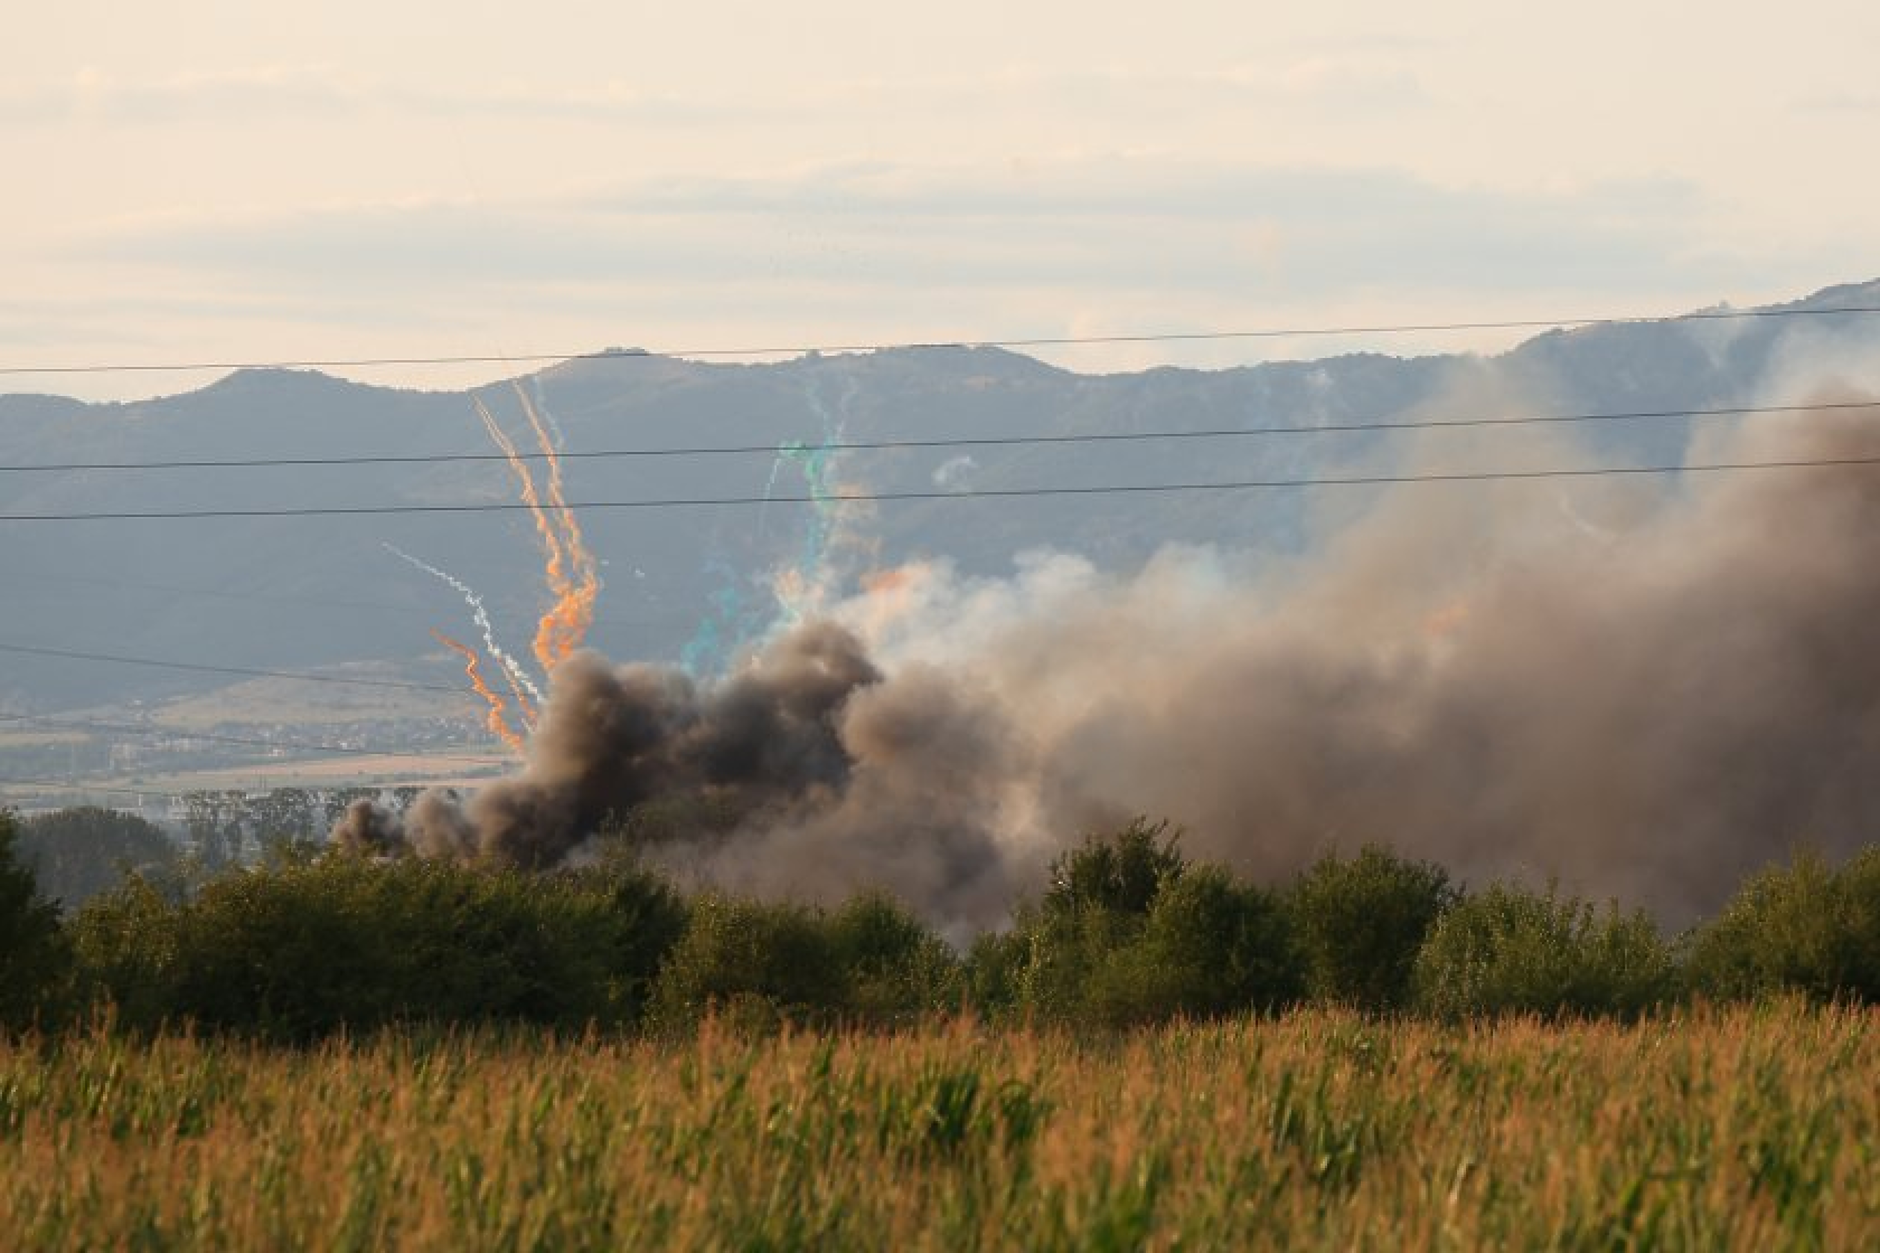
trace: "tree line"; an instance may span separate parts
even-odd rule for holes
[[[102,1021],[129,1033],[184,1026],[292,1043],[397,1023],[517,1024],[683,1034],[708,1017],[756,1031],[784,1025],[886,1029],[965,1011],[985,1020],[1112,1028],[1328,1003],[1381,1015],[1638,1016],[1689,1002],[1797,994],[1825,1000],[1880,1001],[1880,845],[1836,867],[1807,854],[1753,875],[1716,917],[1669,937],[1644,913],[1509,881],[1470,890],[1437,865],[1375,846],[1326,856],[1285,885],[1258,885],[1185,855],[1166,825],[1139,821],[1061,854],[1042,893],[1017,905],[1010,926],[956,948],[892,897],[865,892],[834,908],[682,890],[616,845],[586,868],[545,873],[407,857],[375,858],[285,842],[262,864],[188,875],[134,868],[67,914],[44,896],[13,816],[0,813],[0,1023],[16,1028]]]

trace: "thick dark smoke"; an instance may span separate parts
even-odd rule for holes
[[[658,849],[670,863],[734,888],[830,897],[873,883],[898,891],[946,926],[995,923],[1054,853],[1089,830],[1142,812],[1184,824],[1189,852],[1274,878],[1329,850],[1377,840],[1470,876],[1558,874],[1569,887],[1653,906],[1670,923],[1715,906],[1745,873],[1803,843],[1843,852],[1880,832],[1880,467],[1851,466],[1691,476],[1672,486],[1605,480],[1404,488],[1380,501],[1295,571],[1236,576],[1219,553],[1172,552],[1132,579],[1107,578],[1068,558],[1036,558],[1011,582],[973,584],[939,567],[910,569],[821,622],[794,629],[723,685],[701,688],[673,672],[579,656],[562,666],[523,774],[479,792],[464,809],[430,794],[398,825],[366,806],[346,815],[334,838],[372,848],[403,841],[432,854],[482,854],[533,867],[563,861],[611,814],[677,795],[712,794],[739,815],[730,831]],[[1693,459],[1801,460],[1880,457],[1880,426],[1872,416],[1813,413],[1763,421],[1693,452]]]
[[[557,668],[541,725],[529,741],[527,765],[522,774],[481,789],[462,810],[441,793],[428,791],[401,817],[366,802],[355,803],[336,826],[333,839],[348,847],[375,851],[406,844],[427,855],[482,856],[533,869],[559,864],[611,816],[624,817],[646,802],[706,793],[744,813],[772,813],[840,792],[852,762],[839,737],[836,716],[854,692],[881,679],[854,635],[832,623],[813,623],[781,638],[742,673],[704,691],[678,671],[645,665],[613,667],[593,652],[575,653]]]

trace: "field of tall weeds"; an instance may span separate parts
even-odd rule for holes
[[[665,1038],[406,1028],[294,1048],[171,1033],[144,1039],[106,1029],[0,1042],[0,1230],[16,1248],[416,1248],[420,1249],[783,1248],[1537,1247],[1858,1248],[1880,1244],[1880,1010],[1779,1001],[1649,1015],[1637,1021],[1386,1019],[1319,1008],[1112,1032],[992,1027],[957,1018],[898,1032],[797,1032],[708,1019],[695,1034]]]

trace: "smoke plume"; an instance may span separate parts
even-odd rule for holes
[[[698,685],[678,672],[575,653],[559,666],[522,774],[478,792],[464,808],[430,794],[399,823],[365,805],[345,816],[335,839],[548,866],[570,857],[607,817],[676,797],[710,797],[731,817],[710,831],[667,831],[653,857],[726,887],[831,898],[868,884],[892,888],[948,927],[995,924],[1054,854],[1086,833],[1143,813],[1182,824],[1186,850],[1270,880],[1326,852],[1376,840],[1469,877],[1558,875],[1570,888],[1649,905],[1674,924],[1715,906],[1746,872],[1803,843],[1845,852],[1880,828],[1880,564],[1880,467],[1845,466],[1688,475],[1676,481],[1597,479],[1402,487],[1375,500],[1310,556],[1285,569],[1210,550],[1169,551],[1129,578],[1102,574],[1070,556],[1030,555],[1012,580],[966,580],[942,564],[902,567],[823,619],[792,628],[721,684]],[[1693,447],[1692,460],[1782,461],[1880,457],[1880,426],[1871,414],[1810,413],[1754,421]]]

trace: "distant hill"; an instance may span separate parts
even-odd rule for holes
[[[1415,416],[1674,409],[1788,399],[1808,361],[1870,357],[1880,345],[1880,317],[1747,319],[1615,325],[1543,334],[1498,357],[1361,355],[1215,371],[1172,369],[1086,377],[1001,350],[929,349],[806,358],[769,365],[704,364],[629,352],[575,361],[517,380],[558,427],[568,454],[627,448],[750,446],[784,453],[567,460],[567,492],[573,500],[814,494],[1301,477],[1388,457],[1391,436],[1378,434],[978,447],[923,447],[822,457],[788,447],[825,442],[1319,426]],[[540,557],[526,516],[500,513],[7,525],[0,549],[0,641],[252,667],[308,669],[369,661],[424,681],[450,681],[455,665],[429,638],[429,626],[475,637],[457,593],[387,551],[388,542],[479,588],[506,639],[521,648],[541,607]],[[908,501],[838,509],[833,523],[805,505],[586,510],[581,519],[606,575],[593,641],[612,655],[715,666],[775,612],[769,581],[779,569],[859,575],[918,556],[948,557],[970,572],[1006,572],[1015,553],[1041,545],[1079,552],[1104,567],[1130,568],[1167,543],[1210,543],[1286,554],[1302,545],[1302,495],[1293,491]],[[198,392],[144,402],[95,405],[49,396],[0,396],[0,464],[491,452],[469,394],[371,388],[306,371],[242,371]],[[513,501],[516,485],[502,463],[481,461],[340,467],[0,473],[0,512]],[[0,655],[0,706],[40,710],[197,693],[226,681],[215,676]],[[1601,423],[1586,436],[1615,457],[1678,457],[1689,422]],[[1787,308],[1880,307],[1879,281],[1828,289]],[[526,447],[527,430],[510,386],[475,392]]]

